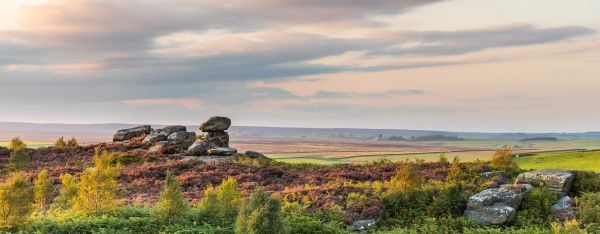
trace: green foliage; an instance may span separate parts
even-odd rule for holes
[[[36,179],[34,183],[34,187],[35,195],[34,193],[36,207],[42,211],[47,210],[51,202],[52,196],[54,192],[54,186],[53,181],[50,180],[47,170],[41,170],[38,174]]]
[[[600,193],[584,193],[576,199],[577,203],[578,210],[578,214],[579,218],[583,224],[587,225],[592,224],[600,224]]]
[[[277,199],[268,195],[263,189],[259,189],[254,192],[249,201],[243,204],[236,220],[235,232],[239,234],[262,234],[283,233],[285,232],[283,219],[281,215],[281,202]]]
[[[59,137],[54,143],[54,147],[58,148],[62,148],[67,147],[67,142],[65,141],[63,136]]]
[[[589,233],[593,234],[598,232],[589,232],[584,229],[581,229],[579,222],[577,220],[573,219],[573,220],[566,221],[566,222],[562,224],[560,223],[554,223],[551,225],[552,227],[551,229],[553,234],[585,234]]]
[[[447,163],[449,162],[447,156],[446,158],[446,154],[443,152],[441,152],[439,156],[438,162],[441,163]]]
[[[22,169],[28,166],[30,162],[30,155],[26,152],[24,150],[20,149],[21,150],[16,150],[12,151],[10,155],[9,160],[8,168],[12,171],[17,171]]]
[[[451,184],[465,186],[463,185],[475,184],[480,177],[478,172],[473,170],[471,167],[464,167],[459,163],[453,162],[450,168],[446,177],[446,182],[450,183]]]
[[[173,174],[169,172],[166,177],[164,186],[160,194],[160,198],[153,211],[153,214],[157,219],[167,221],[168,223],[172,223],[177,220],[183,218],[188,208],[188,203],[184,200],[180,185],[176,178]]]
[[[390,181],[387,181],[386,185],[391,191],[400,190],[407,190],[419,188],[423,185],[424,180],[422,176],[418,172],[415,168],[414,164],[410,163],[405,163],[401,169],[392,177]]]
[[[78,147],[79,145],[79,144],[76,138],[74,137],[71,138],[71,139],[66,142],[66,146],[69,147]]]
[[[215,215],[221,218],[228,220],[233,220],[237,213],[242,202],[243,195],[239,190],[238,183],[231,177],[224,180],[221,185],[215,188],[211,186],[207,187],[204,193],[204,196],[198,204],[197,206],[200,211],[206,214]]]
[[[498,149],[494,155],[491,160],[491,167],[496,170],[514,170],[519,168],[515,161],[513,159],[511,148],[505,147],[504,148]]]
[[[58,197],[56,197],[55,201],[52,205],[53,208],[56,209],[66,210],[72,208],[74,201],[78,194],[78,186],[77,182],[76,177],[70,174],[64,174],[60,176],[61,182],[61,186]]]
[[[383,195],[382,202],[386,209],[385,214],[386,223],[394,225],[395,224],[403,226],[408,226],[412,224],[420,223],[426,216],[427,212],[427,208],[432,201],[428,190],[420,189],[402,189],[400,190],[389,190]]]
[[[600,175],[593,172],[583,171],[578,171],[576,172],[575,173],[575,179],[572,186],[572,191],[575,195],[579,195],[583,193],[590,192],[600,192]]]
[[[339,220],[330,216],[336,216],[339,214],[333,214],[332,209],[319,213],[310,213],[297,202],[285,202],[282,208],[282,215],[285,221],[285,225],[288,233],[301,234],[321,233],[326,234],[343,233],[347,233],[344,228],[342,222],[336,220]]]
[[[15,137],[11,139],[9,143],[9,148],[13,150],[14,151],[20,151],[26,148],[27,146],[19,137]]]
[[[427,209],[427,213],[429,217],[440,218],[444,217],[445,218],[458,217],[462,216],[464,209],[466,208],[467,198],[464,193],[462,187],[455,185],[444,185],[440,184],[433,187],[431,195],[431,202]]]
[[[73,209],[78,212],[84,215],[97,215],[115,210],[120,205],[121,201],[117,197],[117,180],[116,180],[120,173],[120,164],[113,165],[114,153],[110,153],[104,150],[100,155],[98,148],[94,157],[95,164],[95,168],[87,168],[80,177],[80,181],[78,185],[78,194],[74,201]]]
[[[5,183],[0,185],[0,229],[5,229],[20,225],[27,221],[32,211],[32,203],[34,199],[34,195],[33,188],[29,180],[19,173],[14,173]]]
[[[534,188],[532,191],[525,195],[521,204],[521,210],[517,214],[517,224],[520,226],[532,226],[549,227],[550,223],[550,216],[552,212],[551,206],[557,201],[557,196],[551,191],[544,187],[540,188]]]
[[[126,153],[120,153],[114,152],[111,161],[111,163],[116,164],[127,165],[140,162],[142,160],[138,156]]]

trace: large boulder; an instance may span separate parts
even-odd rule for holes
[[[546,169],[535,171],[522,173],[517,176],[516,183],[526,183],[531,184],[534,186],[543,186],[547,188],[552,191],[560,197],[566,196],[569,192],[571,188],[572,183],[576,175],[570,171],[566,170],[552,169]]]
[[[170,144],[174,145],[178,145],[186,149],[190,147],[196,140],[196,134],[193,132],[174,132],[167,137],[167,142],[168,140]]]
[[[210,118],[206,121],[201,124],[199,128],[202,132],[206,132],[221,131],[227,130],[230,126],[231,124],[231,120],[226,117],[216,116]]]
[[[519,191],[505,188],[493,188],[491,189],[487,189],[470,197],[467,204],[467,208],[464,213],[465,216],[473,219],[479,223],[485,225],[500,225],[507,224],[513,221],[516,215],[516,212],[521,203],[523,196]]]
[[[200,140],[202,141],[197,141],[192,144],[188,149],[186,153],[186,155],[193,156],[203,156],[208,155],[208,150],[215,147],[211,143],[204,140]]]
[[[217,147],[208,150],[208,155],[215,156],[231,156],[237,153],[237,149],[233,148],[225,147]]]
[[[149,143],[153,144],[160,141],[164,141],[167,140],[167,135],[160,131],[153,131],[153,132],[146,136],[146,137],[143,141],[143,143]]]
[[[253,158],[257,158],[266,157],[263,154],[255,151],[246,151],[245,154],[248,157]]]
[[[227,132],[223,131],[212,131],[214,132],[209,132],[204,136],[204,140],[218,147],[229,147],[229,136]]]
[[[152,129],[150,125],[143,125],[132,128],[119,130],[114,134],[113,138],[113,141],[124,141],[128,140],[148,134],[152,133]]]
[[[576,218],[575,211],[576,209],[575,202],[571,197],[567,196],[565,196],[557,201],[551,208],[552,210],[552,217],[557,220],[560,221],[564,221],[571,220]]]
[[[171,126],[167,126],[161,129],[161,132],[165,134],[167,136],[171,135],[172,133],[179,132],[186,132],[187,130],[188,129],[184,126],[178,125],[169,125]]]

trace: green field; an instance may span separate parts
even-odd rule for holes
[[[544,169],[548,168],[569,169],[586,170],[600,172],[600,151],[590,151],[586,152],[576,152],[554,153],[545,153],[534,156],[530,156],[515,158],[521,168],[530,169]]]
[[[29,147],[33,148],[44,147],[53,145],[53,143],[49,142],[44,142],[28,141],[23,142]],[[0,146],[4,147],[8,147],[9,143],[10,142],[4,141],[0,141]]]

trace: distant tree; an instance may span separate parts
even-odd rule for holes
[[[42,211],[47,210],[51,201],[52,195],[54,192],[54,188],[53,183],[49,178],[47,170],[41,170],[38,174],[36,179],[34,183],[35,199],[35,203],[38,208]]]
[[[63,174],[60,176],[61,182],[61,186],[58,198],[57,196],[53,204],[53,208],[65,210],[70,209],[73,205],[74,200],[78,194],[78,187],[76,177],[70,174]]]
[[[74,137],[71,138],[71,139],[67,141],[66,146],[69,147],[75,147],[79,146],[77,139]]]
[[[229,178],[223,180],[220,186],[216,187],[210,186],[205,190],[204,196],[198,204],[198,208],[203,212],[209,214],[216,214],[224,218],[233,218],[237,213],[242,202],[243,194],[239,190],[238,185],[234,178],[229,177]]]
[[[493,169],[500,170],[509,170],[518,169],[518,166],[514,160],[511,151],[512,150],[508,147],[503,147],[505,148],[498,149],[494,155],[491,160],[491,166]]]
[[[32,211],[32,204],[34,197],[33,189],[29,180],[19,173],[14,173],[6,182],[0,185],[0,229],[5,229],[20,225],[21,225],[27,221]]]
[[[180,185],[176,178],[173,174],[169,172],[166,177],[164,186],[160,194],[159,202],[154,206],[153,215],[158,219],[166,221],[170,223],[179,219],[183,218],[188,208],[188,203],[184,200]]]
[[[113,165],[114,153],[110,153],[106,151],[99,153],[99,149],[97,149],[94,157],[95,167],[86,169],[81,176],[78,185],[78,194],[74,201],[73,209],[85,215],[97,215],[115,210],[121,204],[121,200],[117,196],[118,189],[116,180],[120,173],[120,164]]]
[[[26,148],[27,146],[19,137],[15,137],[11,139],[9,144],[9,148],[13,150],[14,151],[20,151]]]
[[[277,199],[268,195],[264,190],[260,189],[254,192],[249,201],[242,206],[236,220],[235,233],[240,234],[262,234],[285,233],[284,222],[281,213],[281,202]]]
[[[59,137],[54,143],[54,147],[59,148],[63,148],[67,146],[67,142],[65,141],[63,136]]]

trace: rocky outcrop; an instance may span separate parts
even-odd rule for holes
[[[533,190],[533,186],[529,184],[504,184],[500,186],[500,188],[504,188],[512,190],[519,192],[523,194],[526,194],[532,191]]]
[[[199,126],[199,128],[201,131],[206,133],[202,140],[197,141],[190,146],[187,151],[187,155],[194,156],[204,156],[208,155],[215,156],[230,156],[238,152],[237,150],[229,147],[229,134],[225,131],[229,128],[231,124],[231,120],[226,117],[215,116],[210,118]]]
[[[555,193],[560,197],[566,196],[569,192],[573,181],[576,175],[570,171],[566,170],[550,169],[545,170],[541,170],[529,172],[522,173],[518,175],[515,183],[524,183],[531,184],[534,186],[543,186],[547,188]]]
[[[366,219],[364,220],[357,220],[352,223],[351,228],[352,231],[364,231],[370,229],[372,229],[376,227],[377,220],[375,219]]]
[[[167,138],[167,141],[172,145],[177,145],[184,149],[188,149],[196,140],[196,134],[193,132],[188,132],[184,131],[175,132],[170,134]]]
[[[500,225],[507,224],[513,221],[516,215],[516,212],[521,203],[523,196],[521,192],[512,189],[504,188],[491,188],[493,189],[488,189],[470,197],[467,204],[467,208],[464,213],[465,216],[473,219],[479,223],[485,225]]]
[[[114,142],[130,140],[144,135],[150,134],[152,131],[152,129],[150,125],[142,125],[132,128],[119,130],[114,134],[113,139]]]

